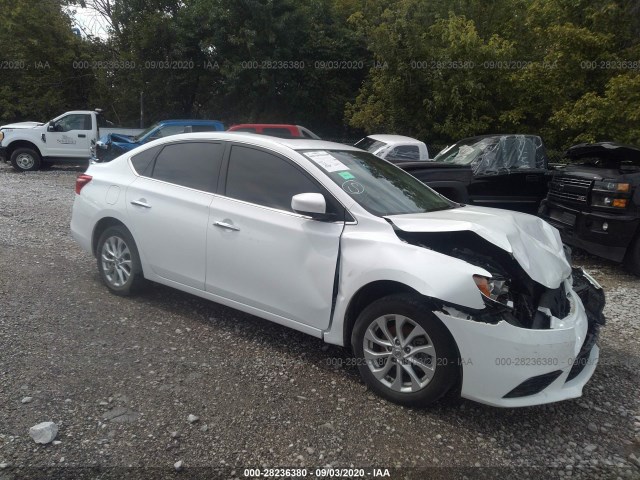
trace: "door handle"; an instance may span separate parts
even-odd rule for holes
[[[86,138],[86,134],[78,134],[78,137],[81,138]]]
[[[135,200],[130,202],[132,205],[137,206],[143,207],[148,209],[151,208],[151,205],[147,204],[144,200]]]
[[[240,231],[240,229],[231,224],[219,221],[218,221],[214,223],[214,226],[234,231]]]
[[[539,182],[540,178],[538,175],[526,175],[525,180],[526,178],[526,182]]]

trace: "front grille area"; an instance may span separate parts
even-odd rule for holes
[[[567,201],[575,203],[586,204],[588,199],[589,189],[591,188],[593,181],[588,179],[564,176],[557,176],[549,183],[549,198],[561,201]]]
[[[561,375],[562,371],[560,369],[552,372],[530,378],[523,382],[504,396],[503,398],[516,398],[528,396],[536,394],[542,391]]]

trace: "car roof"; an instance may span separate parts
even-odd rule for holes
[[[167,141],[186,140],[212,140],[235,141],[244,141],[259,146],[267,147],[284,146],[296,151],[301,150],[340,150],[361,151],[360,149],[344,144],[333,142],[303,138],[283,138],[245,132],[227,132],[204,132],[179,134],[166,137]]]
[[[367,137],[377,141],[381,141],[387,143],[423,143],[421,141],[411,137],[399,135],[383,134],[378,134],[374,135],[370,135]]]

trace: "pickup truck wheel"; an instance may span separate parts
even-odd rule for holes
[[[386,399],[405,406],[422,407],[429,405],[440,399],[456,385],[459,377],[459,357],[456,345],[449,332],[418,294],[396,294],[377,300],[364,309],[356,321],[352,335],[352,344],[361,376],[370,389]]]
[[[102,280],[112,293],[123,296],[128,296],[140,287],[144,281],[140,259],[136,245],[129,231],[124,226],[114,226],[108,228],[103,232],[98,241],[96,253],[98,269]]]
[[[39,153],[32,149],[28,148],[18,148],[12,153],[10,161],[14,169],[21,172],[39,170],[41,163],[41,159]]]

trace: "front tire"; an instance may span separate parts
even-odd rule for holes
[[[456,385],[460,374],[458,349],[449,332],[439,319],[433,314],[429,305],[418,294],[396,294],[377,300],[364,309],[356,321],[352,335],[352,347],[358,361],[358,368],[363,379],[370,389],[379,395],[395,403],[412,407],[425,407],[437,401]]]
[[[31,171],[39,170],[41,163],[41,158],[38,152],[30,148],[16,148],[13,152],[10,159],[10,162],[14,169],[20,172]]]
[[[129,231],[123,226],[118,225],[107,228],[101,235],[98,241],[96,253],[98,270],[102,280],[112,293],[123,296],[127,296],[135,292],[144,282],[139,254],[134,240]]]

